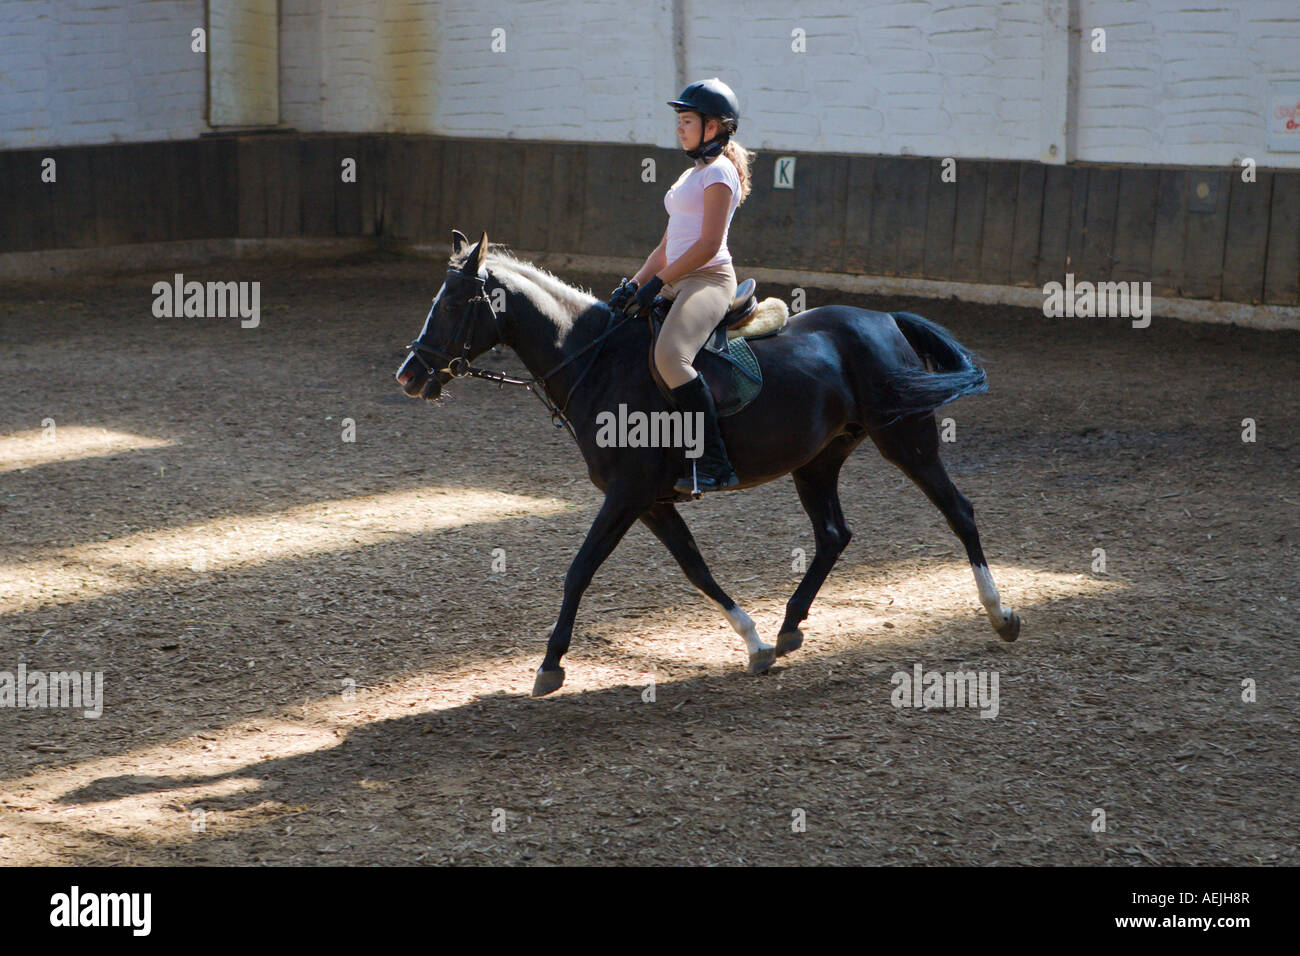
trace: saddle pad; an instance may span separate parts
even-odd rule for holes
[[[762,387],[762,372],[753,350],[744,338],[728,340],[729,354],[709,348],[732,363],[730,388],[724,401],[717,409],[718,417],[726,417],[737,413],[749,405],[759,393]]]
[[[789,309],[784,301],[771,296],[763,300],[743,324],[727,329],[727,339],[747,338],[745,339],[762,338],[777,334],[786,327],[789,317]]]

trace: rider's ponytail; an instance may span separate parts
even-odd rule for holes
[[[751,188],[751,174],[750,167],[754,154],[748,150],[733,138],[727,142],[722,154],[727,157],[736,169],[739,176],[741,186],[740,203],[749,195]]]

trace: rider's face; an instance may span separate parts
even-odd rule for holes
[[[708,137],[704,135],[700,114],[689,111],[682,111],[678,113],[677,134],[682,148],[686,150],[696,149]],[[716,133],[716,121],[710,118],[708,126],[708,133]]]

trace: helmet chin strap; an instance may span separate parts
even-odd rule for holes
[[[730,134],[725,133],[705,143],[703,142],[694,149],[686,150],[686,154],[693,159],[709,159],[720,154],[730,140]]]

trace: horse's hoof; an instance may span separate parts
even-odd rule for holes
[[[995,630],[998,634],[1005,642],[1012,642],[1016,641],[1019,635],[1021,627],[1021,620],[1018,614],[1008,611],[1009,615],[1002,625]]]
[[[778,634],[776,645],[776,656],[780,657],[799,649],[803,642],[803,635],[799,627],[789,631],[784,631]]]
[[[748,673],[752,675],[762,674],[771,668],[775,661],[777,651],[774,647],[765,647],[749,655]]]
[[[552,693],[563,685],[565,678],[565,670],[561,668],[553,671],[538,670],[532,692],[532,697],[540,697]]]

